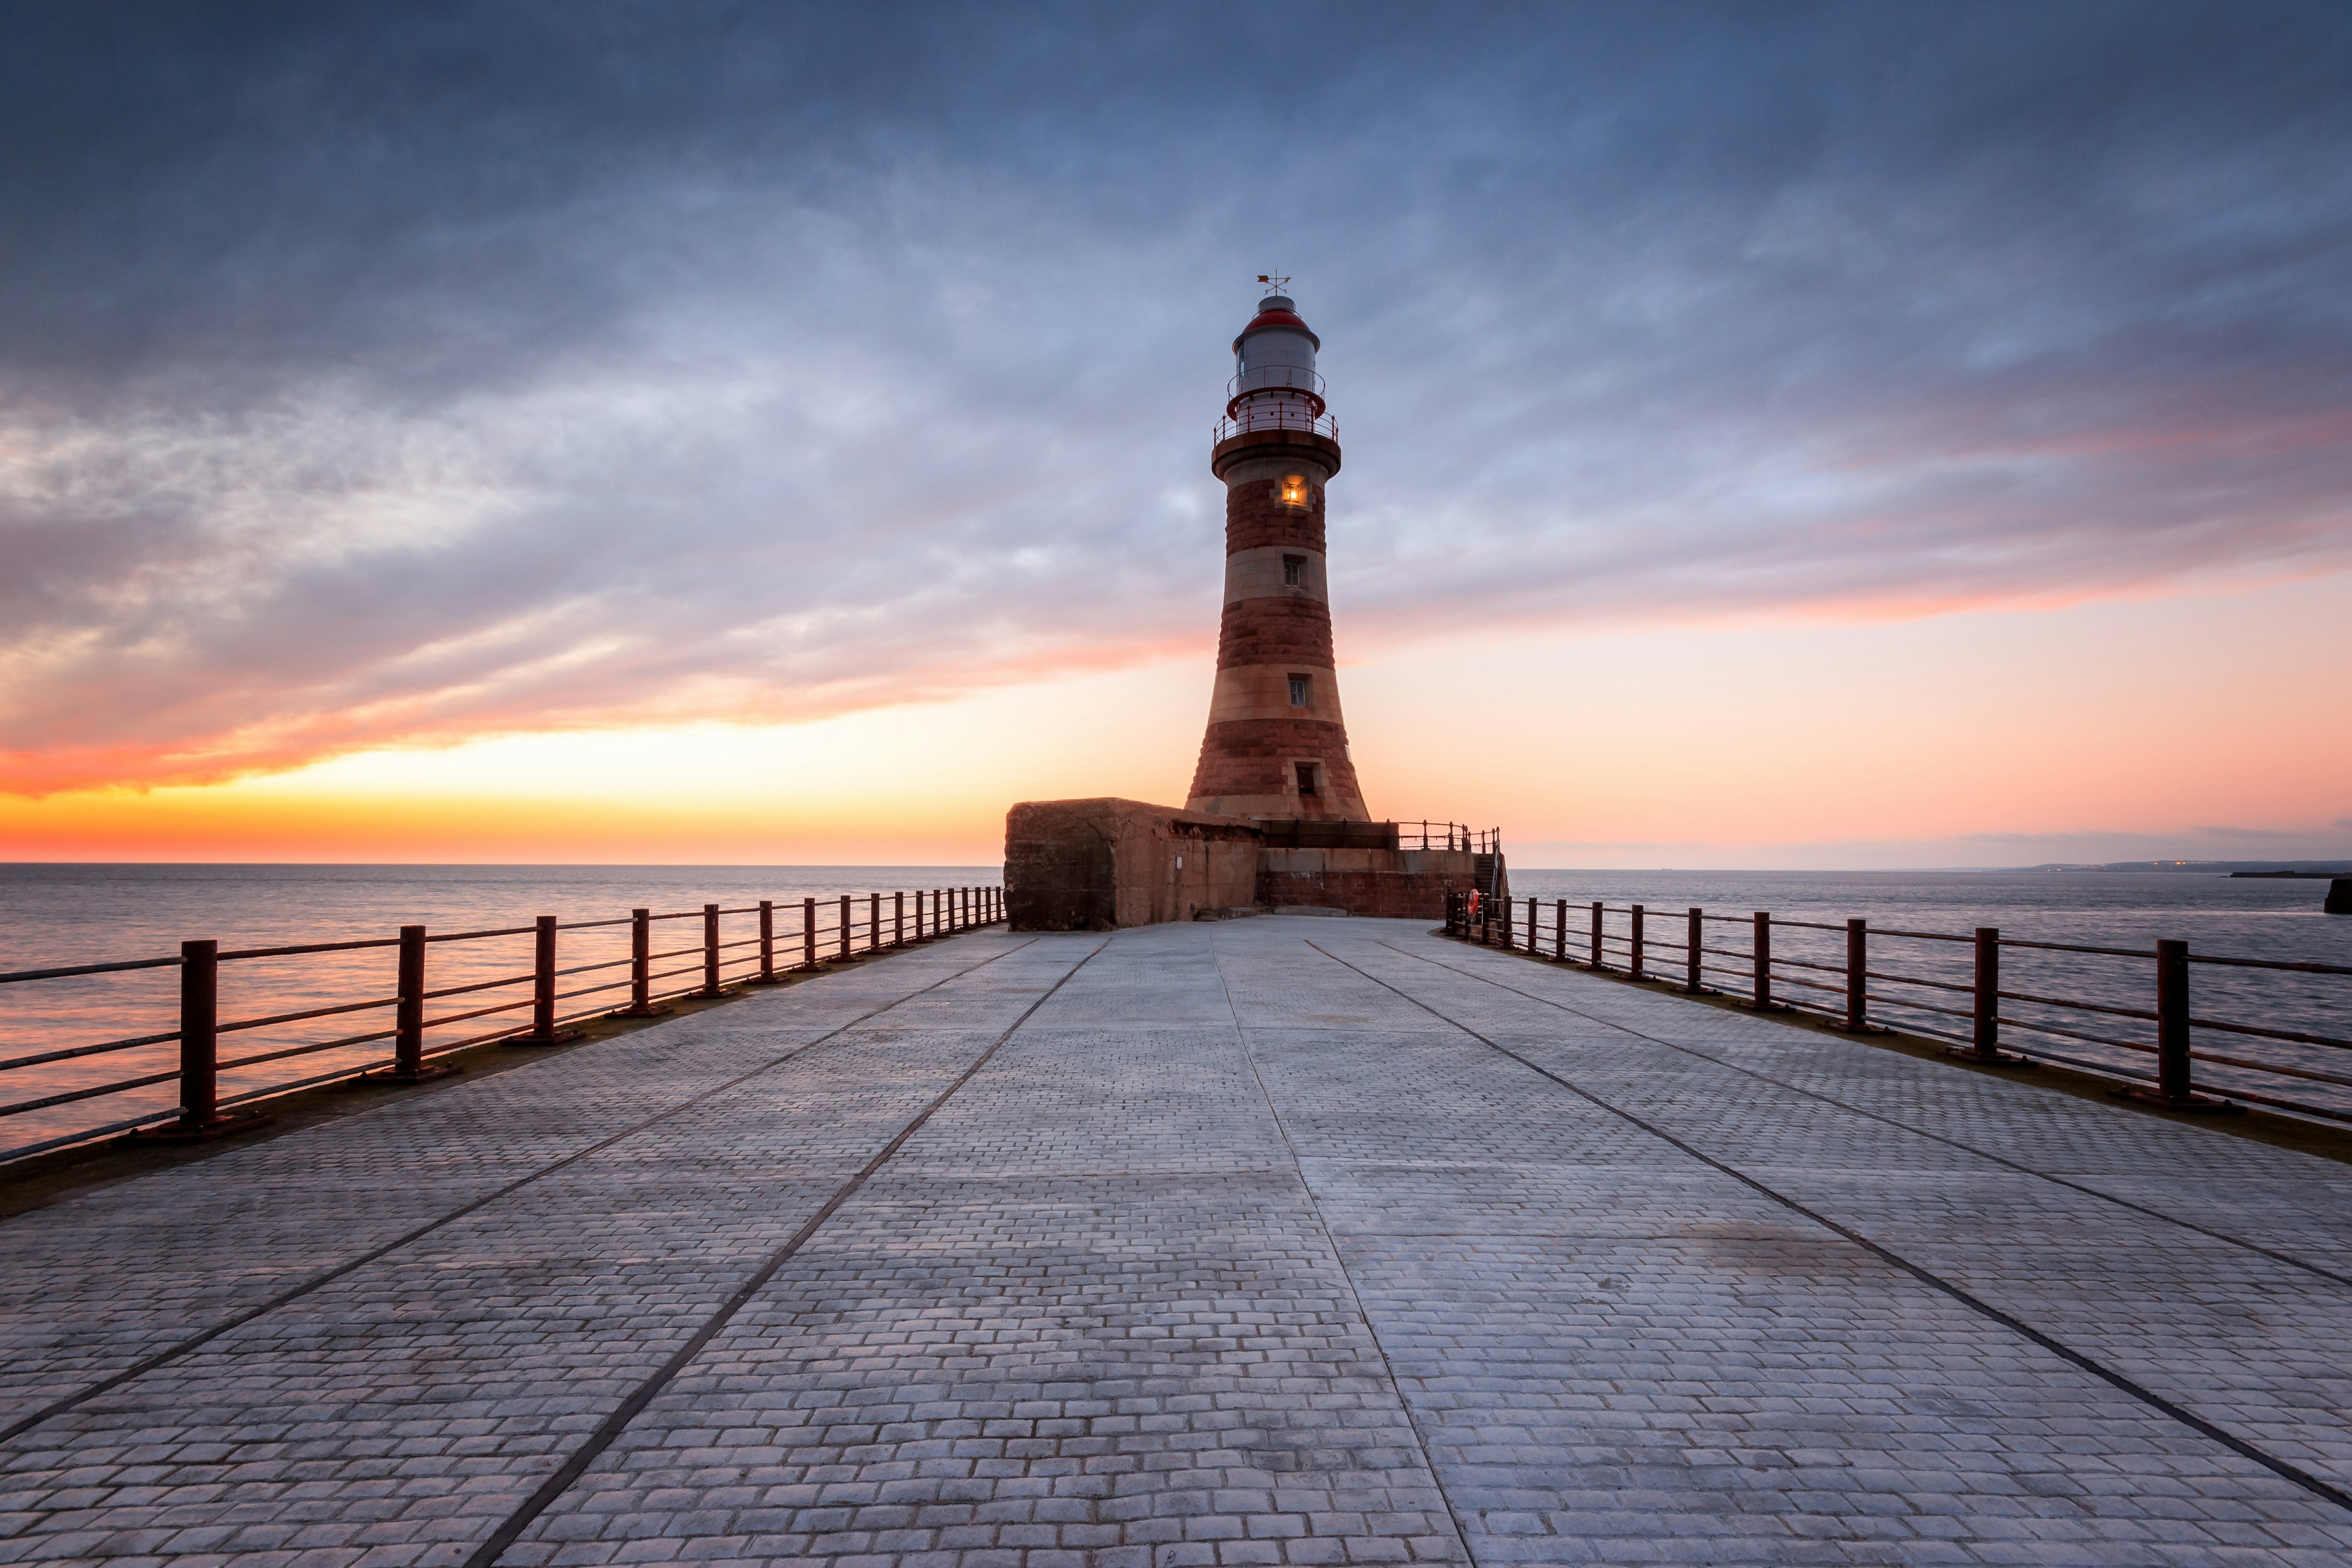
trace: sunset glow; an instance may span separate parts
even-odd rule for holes
[[[1223,500],[1205,458],[1251,278],[1279,258],[1316,324],[1348,460],[1329,489],[1330,596],[1355,760],[1372,811],[1500,825],[1526,865],[1904,866],[2352,856],[2352,129],[2324,12],[2137,16],[2125,54],[2097,16],[1730,9],[1702,25],[1611,10],[1350,21],[1322,40],[1312,82],[1268,66],[1276,17],[1163,29],[1101,15],[1048,37],[945,14],[895,43],[885,71],[854,18],[679,22],[656,45],[606,12],[484,16],[452,48],[386,16],[207,22],[188,12],[136,38],[51,17],[8,65],[11,143],[53,150],[7,177],[20,245],[0,268],[13,344],[0,366],[0,859],[984,864],[1000,856],[1005,807],[1029,797],[1184,798],[1214,669]],[[1051,89],[1118,59],[1148,60],[1116,105]]]

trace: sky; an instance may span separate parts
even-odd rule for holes
[[[1352,749],[1375,813],[1500,826],[1522,865],[1890,867],[2352,854],[2352,16],[2342,5],[793,6],[565,4],[480,5],[87,5],[15,12],[0,85],[0,859],[987,863],[1013,800],[1110,795],[1181,804],[1207,712],[1222,575],[1222,490],[1205,463],[1237,331],[1275,271],[1317,331],[1347,460],[1330,492],[1330,587]]]

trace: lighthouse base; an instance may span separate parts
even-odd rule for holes
[[[1218,816],[1139,802],[1106,798],[1017,804],[1008,815],[1005,872],[1008,921],[1014,931],[1106,930],[1218,916],[1238,909],[1309,908],[1370,917],[1441,920],[1450,895],[1478,888],[1476,858],[1467,851],[1399,849],[1393,823],[1305,824]]]

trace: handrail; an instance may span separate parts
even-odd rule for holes
[[[264,1120],[237,1110],[320,1084],[361,1077],[412,1083],[456,1069],[436,1059],[482,1043],[554,1044],[580,1037],[572,1024],[600,1016],[656,1016],[681,998],[728,996],[742,986],[781,984],[787,976],[1005,921],[1004,889],[990,884],[784,900],[569,921],[545,915],[530,924],[428,933],[422,926],[403,927],[397,935],[226,950],[211,941],[184,942],[178,955],[35,968],[0,975],[2,984],[169,968],[179,971],[179,1027],[0,1057],[0,1125],[13,1117],[176,1081],[179,1103],[92,1125],[71,1127],[0,1152],[0,1163],[117,1134],[197,1137]],[[356,999],[321,1000],[243,1017],[224,1016],[217,987],[221,963],[258,959],[302,959],[396,949],[398,984],[388,996],[373,983]],[[96,1082],[28,1079],[33,1094],[5,1099],[8,1073],[177,1043],[180,1061],[170,1068],[134,1060],[124,1077]],[[463,972],[437,988],[425,986],[426,952],[526,936],[537,939],[531,967],[517,970],[510,957],[486,975]],[[391,1026],[323,1039],[296,1039],[229,1058],[220,1052],[221,1036],[269,1030],[373,1009],[391,1009]],[[320,1073],[221,1094],[219,1074],[331,1051],[353,1051],[392,1040],[392,1056],[349,1062]],[[556,956],[562,933],[627,928],[628,955],[560,965]],[[654,922],[699,920],[701,938],[692,944],[656,950],[646,938]],[[437,1036],[457,1023],[529,1011],[529,1016],[454,1042]],[[485,994],[482,1004],[428,1017],[429,1001]],[[621,967],[628,975],[565,989],[559,981]],[[564,1012],[563,1004],[617,991],[625,999]],[[727,919],[757,916],[756,934],[724,930]]]
[[[2042,1059],[2110,1077],[2126,1087],[2117,1090],[2172,1110],[2235,1110],[2237,1100],[2331,1121],[2352,1123],[2352,1102],[2323,1104],[2262,1092],[2235,1076],[2219,1084],[2195,1079],[2195,1064],[2205,1063],[2240,1074],[2352,1088],[2352,1078],[2315,1062],[2262,1058],[2216,1050],[2214,1035],[2324,1050],[2352,1049],[2352,1037],[2312,1028],[2291,1028],[2189,1011],[2190,965],[2243,972],[2352,977],[2352,965],[2189,952],[2186,942],[2166,940],[2143,949],[2013,937],[1989,927],[1966,934],[1787,918],[1762,911],[1738,915],[1595,900],[1496,899],[1459,892],[1447,900],[1446,932],[1454,937],[1630,979],[1672,984],[1685,993],[1723,992],[1760,1011],[1801,1011],[1852,1033],[1885,1033],[1879,1014],[1905,1020],[1903,1028],[1953,1047],[1949,1053],[1983,1065],[2022,1066]],[[1973,973],[1957,965],[1947,978],[1871,967],[1870,942],[1881,938],[1972,947]],[[2088,995],[2002,984],[2002,952],[2065,954]],[[2079,1041],[2158,1061],[2154,1079],[2119,1061],[2102,1063],[2053,1050],[2044,1040]],[[1769,938],[1775,930],[1843,936],[1845,963],[1836,963],[1816,936],[1807,952],[1774,952]],[[2152,1040],[2092,1032],[2057,1020],[2084,1013],[2151,1026]],[[1748,930],[1747,947],[1713,945],[1701,935],[1708,922]],[[1969,1032],[1960,1037],[1909,1021],[1921,1015],[1965,1020]],[[2153,981],[2153,1006],[2126,1005],[2116,992]],[[1923,994],[1968,996],[1966,1007],[1928,1001]],[[1780,997],[1776,986],[1815,994]]]

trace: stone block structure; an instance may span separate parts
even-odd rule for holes
[[[1008,816],[1005,869],[1008,917],[1013,929],[1028,931],[1101,930],[1193,919],[1202,911],[1255,904],[1260,834],[1252,824],[1111,797],[1016,805]]]

